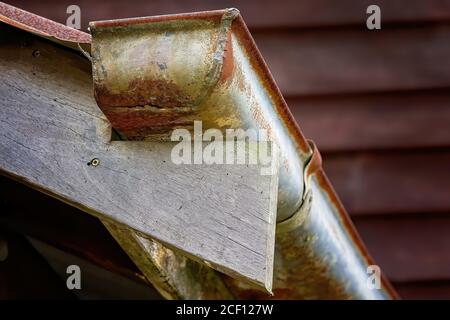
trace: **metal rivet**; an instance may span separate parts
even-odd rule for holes
[[[38,50],[34,50],[32,54],[34,58],[35,57],[39,57],[40,55],[40,51]]]
[[[95,167],[99,165],[100,164],[100,160],[96,158],[92,159],[88,164],[89,165],[91,165]]]

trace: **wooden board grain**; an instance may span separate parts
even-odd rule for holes
[[[110,141],[110,127],[93,100],[90,73],[84,61],[77,55],[18,31],[2,26],[0,55],[2,79],[0,85],[2,114],[0,120],[0,166],[2,171],[38,189],[95,215],[127,226],[182,251],[201,262],[206,261],[219,270],[246,279],[270,290],[272,274],[277,175],[261,175],[261,165],[176,165],[169,159],[174,143]],[[99,166],[88,165],[92,159],[99,159]],[[39,50],[39,56],[33,55],[34,50]]]
[[[135,282],[140,282],[147,285],[147,279],[165,298],[174,299],[227,299],[231,298],[221,279],[214,270],[162,245],[154,240],[146,238],[141,234],[108,221],[104,222],[108,229],[94,216],[88,215],[75,208],[6,177],[0,176],[0,225],[43,242],[61,251],[67,252],[82,261],[87,261],[122,278],[126,277]],[[132,262],[127,254],[134,260]],[[99,268],[90,268],[95,270]]]
[[[210,268],[166,247],[154,240],[145,237],[141,234],[108,221],[104,221],[108,231],[96,217],[86,214],[75,208],[30,188],[13,180],[0,176],[0,225],[38,240],[99,267],[125,277],[147,284],[148,279],[164,298],[175,299],[228,299],[232,298],[217,272]],[[124,250],[116,243],[115,238],[120,244]],[[133,262],[128,258],[127,254],[132,258]]]
[[[403,149],[450,147],[450,131],[448,127],[450,123],[450,93],[446,90],[430,90],[407,93],[390,93],[351,95],[340,95],[292,98],[287,100],[290,109],[306,137],[313,140],[318,146],[322,154],[333,152],[339,152],[365,150]]]
[[[216,0],[212,1],[196,0],[155,0],[151,1],[141,0],[133,1],[133,5],[124,0],[107,1],[103,0],[92,1],[86,0],[76,0],[82,11],[82,28],[86,29],[89,21],[93,21],[141,16],[147,16],[219,9],[234,7],[239,8],[250,28],[305,28],[344,25],[360,25],[364,26],[367,18],[366,10],[369,5],[376,4],[381,7],[383,24],[450,20],[450,0],[379,0],[375,2],[370,0],[277,0]],[[73,3],[69,0],[48,0],[44,1],[10,0],[8,3],[65,24],[67,17],[66,8]]]
[[[253,35],[277,82],[285,96],[301,96],[334,94],[441,88],[448,88],[450,84],[450,72],[447,63],[450,52],[450,44],[448,40],[450,29],[449,24],[432,24],[434,25],[406,28],[386,28],[373,32],[364,27],[358,28],[311,30],[300,32],[295,31],[275,32],[254,32]]]
[[[143,275],[130,263],[125,255],[95,217],[81,214],[78,210],[47,196],[12,181],[0,177],[0,186],[7,191],[2,192],[0,199],[7,199],[0,208],[2,215],[0,219],[0,224],[15,231],[31,236],[60,249],[96,264],[101,267],[128,277],[135,280],[142,279]],[[447,269],[449,253],[448,248],[448,232],[450,217],[446,213],[434,214],[423,212],[413,215],[407,214],[397,215],[386,214],[378,216],[354,216],[353,219],[359,233],[373,256],[390,278],[398,283],[407,283],[417,281],[436,281],[436,279],[450,279],[450,275]],[[28,201],[21,201],[26,196]],[[58,215],[63,220],[58,220]],[[183,267],[180,272],[184,272]]]
[[[425,150],[412,151],[373,153],[374,152],[333,155],[324,156],[324,167],[330,179],[347,209],[351,215],[368,215],[402,213],[402,214],[424,212],[450,212],[450,172],[449,168],[450,160],[450,151]]]
[[[425,212],[412,215],[407,214],[397,215],[386,214],[372,217],[352,217],[360,234],[372,255],[394,283],[403,298],[414,297],[437,297],[445,293],[445,289],[432,285],[440,280],[450,279],[450,275],[447,269],[449,253],[448,248],[448,231],[450,218],[446,213],[434,214]],[[96,218],[89,215],[83,215],[76,209],[11,180],[0,177],[1,195],[2,204],[0,208],[0,224],[17,232],[28,235],[97,265],[103,268],[123,275],[135,280],[142,279],[144,275],[129,261],[126,256]],[[185,271],[181,267],[180,276]],[[26,196],[28,201],[22,201]],[[63,218],[58,220],[58,216]]]

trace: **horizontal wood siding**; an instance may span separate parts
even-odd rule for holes
[[[366,7],[374,1],[364,0],[343,0],[231,1],[161,0],[149,1],[139,0],[130,5],[128,1],[75,1],[81,6],[83,27],[91,20],[96,20],[235,7],[240,9],[299,124],[307,137],[316,141],[324,158],[324,167],[347,208],[370,251],[404,298],[450,298],[450,59],[450,0],[381,0],[376,3],[381,7],[382,30],[370,31],[365,28]],[[64,23],[67,16],[64,9],[74,1],[11,1],[9,3]]]
[[[272,29],[293,28],[330,27],[345,25],[358,25],[365,24],[366,18],[366,9],[369,5],[376,4],[383,9],[383,22],[388,24],[399,23],[434,22],[450,19],[450,0],[379,0],[375,2],[371,0],[251,0],[216,0],[212,1],[198,0],[136,0],[132,1],[118,0],[113,1],[103,0],[92,1],[88,0],[43,0],[39,1],[19,0],[10,0],[6,2],[64,24],[67,18],[66,9],[70,4],[78,4],[83,10],[82,22],[85,30],[89,21],[108,19],[168,14],[220,9],[231,7],[239,8],[246,22],[252,29],[261,28]]]

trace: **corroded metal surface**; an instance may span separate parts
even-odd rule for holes
[[[375,263],[368,254],[357,234],[342,205],[330,185],[322,168],[320,154],[312,143],[313,154],[305,169],[305,191],[302,207],[289,219],[278,223],[276,241],[273,292],[273,296],[266,295],[246,284],[231,278],[224,279],[237,298],[246,299],[388,299],[397,298],[397,295],[385,277],[381,276],[381,287],[377,289],[372,289],[367,286],[368,275],[366,271],[367,266]]]
[[[194,119],[203,120],[203,129],[212,128],[262,128],[267,130],[270,138],[279,144],[282,155],[279,189],[278,224],[275,255],[274,298],[300,298],[305,299],[348,298],[377,299],[394,297],[394,293],[386,282],[381,290],[370,290],[366,285],[367,275],[366,268],[371,262],[343,208],[329,184],[321,168],[320,157],[307,143],[289,112],[285,103],[242,19],[235,9],[221,11],[90,23],[93,34],[93,69],[97,102],[119,132],[137,139],[164,138],[174,129],[181,127],[190,128]],[[239,281],[228,280],[237,297],[265,297]]]
[[[75,43],[90,43],[92,37],[88,34],[77,30],[37,15],[28,12],[4,3],[0,2],[0,21],[21,29],[69,46],[75,48]]]
[[[237,10],[229,9],[216,11],[176,15],[97,22],[91,22],[90,27],[93,36],[92,49],[93,71],[96,101],[119,134],[131,139],[166,139],[175,128],[192,128],[194,120],[203,120],[203,129],[214,128],[223,130],[231,128],[240,129],[266,129],[270,139],[276,141],[280,148],[282,156],[279,183],[278,220],[285,219],[298,209],[303,191],[302,175],[304,159],[309,157],[310,151],[301,134]]]
[[[18,89],[1,90],[2,119],[8,118],[9,128],[4,130],[11,134],[16,130],[23,132],[27,144],[33,151],[38,144],[40,152],[44,152],[46,139],[51,139],[53,147],[48,156],[41,157],[60,163],[52,169],[52,174],[45,174],[45,169],[34,169],[46,180],[63,166],[74,168],[80,165],[80,169],[74,169],[77,178],[73,179],[66,171],[62,176],[63,183],[75,181],[86,172],[103,170],[112,163],[107,161],[114,157],[114,151],[106,156],[101,155],[103,147],[110,150],[123,146],[126,150],[124,159],[118,162],[125,166],[125,179],[119,178],[121,170],[113,170],[98,180],[94,178],[82,179],[91,197],[98,197],[95,206],[104,200],[110,204],[122,196],[109,198],[109,187],[117,182],[124,188],[120,194],[125,194],[133,188],[131,183],[127,188],[122,184],[136,176],[142,179],[151,179],[158,175],[146,170],[144,175],[133,173],[133,168],[141,168],[149,164],[158,164],[154,170],[163,171],[161,164],[166,161],[153,160],[153,155],[161,153],[157,151],[148,153],[141,165],[129,165],[127,160],[140,158],[140,150],[154,147],[155,143],[110,141],[111,131],[109,123],[96,105],[92,95],[91,67],[81,56],[34,36],[0,23],[0,66],[2,77],[0,84],[1,89],[13,82]],[[151,256],[146,256],[147,251],[126,251],[130,256],[137,255],[135,262],[138,266],[154,264],[165,282],[166,292],[174,292],[178,298],[230,298],[216,272],[205,264],[185,257],[178,249],[169,250],[167,245],[151,245]],[[8,177],[16,180],[81,210],[94,215],[99,214],[85,201],[78,201],[57,192],[74,188],[57,187],[56,192],[51,191],[48,182],[37,184],[32,178],[5,167],[5,163],[11,161],[2,161],[3,174],[8,173]],[[50,118],[53,124],[54,131],[39,137],[39,129],[53,127],[48,122],[43,126],[39,125],[40,120],[21,121],[19,125],[13,124],[11,114],[17,114],[15,107],[24,105],[32,110],[28,115],[45,118],[45,108],[50,108]],[[143,197],[147,199],[152,192],[146,192],[145,188],[139,187],[132,194],[136,195],[136,201],[132,201],[133,205],[125,205],[126,201],[118,201],[123,208],[124,216],[136,216],[136,210],[131,208],[135,204],[140,206],[139,201]],[[0,153],[2,157],[15,156],[18,150],[12,139],[8,139]],[[43,162],[28,154],[16,158],[28,162],[24,167],[31,168]],[[193,241],[195,243],[207,243],[195,257],[210,258],[208,246],[215,241]],[[77,154],[71,155],[66,151],[54,151],[64,145],[67,140],[73,150],[78,149]],[[168,194],[159,182],[147,182],[157,187],[158,194]],[[38,97],[39,101],[32,99],[22,105],[21,98],[30,96]],[[136,243],[135,232],[131,236],[124,239],[132,245]],[[180,232],[173,231],[174,223],[164,223],[172,227],[171,235],[180,236]],[[41,52],[39,59],[31,57],[36,48]],[[229,259],[241,263],[245,259],[236,259],[236,254],[232,254]],[[57,133],[61,125],[71,133]],[[167,197],[162,197],[163,205],[163,211],[167,203]],[[26,130],[27,123],[32,123],[33,130]],[[155,272],[149,280],[156,279],[160,275]],[[157,209],[156,203],[152,200],[151,209]],[[143,219],[136,229],[145,224],[147,219]],[[187,183],[193,183],[194,179],[188,179],[183,175]],[[115,210],[110,208],[105,211],[109,214]],[[79,121],[80,126],[74,125],[72,121]],[[19,113],[27,113],[21,106]],[[77,146],[78,137],[81,141],[81,147]],[[245,264],[245,273],[251,269]],[[110,261],[106,263],[112,266],[115,261]],[[124,221],[124,225],[130,226],[130,222]],[[192,202],[202,205],[203,201]],[[57,160],[61,155],[65,160]],[[109,178],[113,179],[114,183],[109,183]],[[59,114],[63,114],[65,118],[61,119]],[[75,109],[71,107],[71,103],[75,104]],[[38,139],[40,143],[35,143],[34,139]],[[267,190],[266,194],[274,194]],[[224,246],[227,250],[232,246]],[[138,234],[141,240],[143,234]],[[141,149],[138,145],[146,146]],[[191,205],[187,202],[184,207]]]
[[[205,128],[265,128],[280,146],[284,156],[284,175],[280,178],[281,200],[275,254],[273,298],[330,299],[372,299],[395,298],[396,294],[383,277],[381,290],[370,290],[366,285],[366,267],[373,262],[321,167],[319,152],[314,147],[310,147],[300,132],[241,17],[229,11],[213,12],[93,23],[94,35],[94,76],[97,82],[97,98],[102,109],[119,128],[136,139],[163,137],[174,128],[191,126],[192,119],[203,119]],[[224,276],[234,295],[241,298],[271,298],[248,285]],[[106,42],[113,39],[130,41],[125,45],[119,41]],[[221,70],[218,77],[213,70]],[[135,95],[126,94],[134,90]]]

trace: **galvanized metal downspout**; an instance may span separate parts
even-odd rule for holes
[[[385,277],[381,274],[381,288],[372,290],[367,284],[368,278],[366,271],[367,266],[375,264],[365,249],[343,207],[331,186],[322,168],[320,154],[313,142],[309,141],[313,152],[305,168],[304,176],[305,192],[302,199],[302,205],[296,213],[288,219],[278,223],[276,236],[273,293],[273,299],[395,299],[399,297]],[[247,284],[234,279],[226,278],[226,282],[238,299],[268,299],[265,295],[255,290]]]
[[[173,129],[181,127],[191,128],[194,119],[203,120],[203,129],[216,128],[224,130],[230,128],[262,128],[268,131],[271,139],[279,145],[282,156],[280,175],[274,287],[275,298],[343,298],[372,299],[393,298],[395,294],[384,279],[381,290],[370,290],[366,285],[366,266],[371,262],[343,208],[330,186],[321,168],[317,150],[309,146],[301,134],[237,10],[229,9],[220,11],[91,23],[93,68],[97,102],[119,133],[139,139],[165,139]],[[246,284],[228,279],[228,283],[237,297],[263,297]]]

